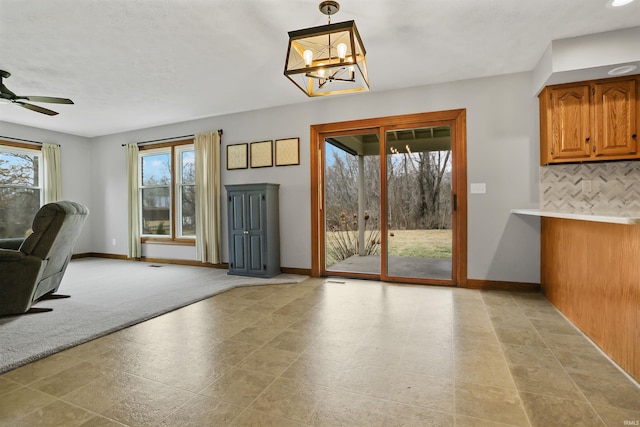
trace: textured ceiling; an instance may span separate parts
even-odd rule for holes
[[[0,68],[13,74],[3,82],[16,94],[67,97],[75,100],[75,105],[40,104],[60,112],[58,116],[49,117],[9,104],[0,104],[0,120],[84,136],[96,136],[216,115],[316,100],[308,98],[283,76],[288,31],[325,24],[327,18],[319,12],[315,0],[0,0]],[[532,70],[552,40],[636,26],[640,25],[640,1],[615,10],[602,0],[341,0],[341,9],[332,22],[355,19],[365,45],[372,91],[378,91]]]

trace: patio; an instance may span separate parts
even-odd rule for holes
[[[452,276],[452,262],[451,258],[429,258],[402,256],[388,256],[388,275],[396,277],[423,278],[447,280],[451,280]],[[355,255],[346,259],[327,268],[328,272],[346,272],[357,273],[380,274],[381,262],[380,255],[369,255],[365,256]]]

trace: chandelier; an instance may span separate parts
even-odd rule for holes
[[[331,24],[331,16],[338,12],[340,7],[337,1],[327,0],[320,3],[319,8],[322,13],[328,16],[328,24],[289,32],[289,39],[284,74],[289,79],[306,94],[311,97],[365,91],[369,90],[369,84],[365,58],[366,52],[354,21],[349,21]]]

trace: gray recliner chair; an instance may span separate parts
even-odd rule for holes
[[[15,239],[0,240],[0,315],[9,315],[25,313],[30,309],[32,304],[53,294],[57,291],[72,254],[73,249],[88,214],[88,209],[79,203],[68,201],[61,201],[43,205],[36,214],[32,226],[33,232],[21,242]]]

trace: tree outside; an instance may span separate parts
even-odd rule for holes
[[[141,166],[142,186],[141,194],[142,202],[142,233],[148,235],[170,235],[171,231],[171,153],[161,153],[150,155],[142,156]]]
[[[41,189],[39,188],[40,156],[38,155],[1,151],[0,156],[0,238],[14,238],[25,237],[30,231],[33,218],[40,207],[41,199]]]
[[[182,172],[181,191],[181,214],[182,236],[195,236],[195,220],[196,216],[195,199],[195,151],[185,151],[181,153],[181,168]]]
[[[389,256],[406,256],[426,258],[452,258],[451,150],[412,152],[409,144],[400,149],[391,147],[386,159],[387,177],[386,181],[388,244]],[[354,255],[380,255],[380,187],[380,155],[368,155],[361,157],[326,143],[325,178],[326,264],[327,268]],[[365,218],[358,218],[358,176],[360,166],[364,166],[364,201],[366,213]],[[364,252],[360,251],[358,239],[359,222],[364,220],[365,236]]]
[[[379,156],[367,156],[363,158],[365,181],[364,203],[365,209],[364,218],[358,218],[358,176],[359,170],[358,157],[331,145],[327,145],[325,177],[326,260],[327,267],[360,253],[358,230],[360,221],[363,221],[365,230],[364,255],[380,255],[380,221],[379,212],[380,189]]]

